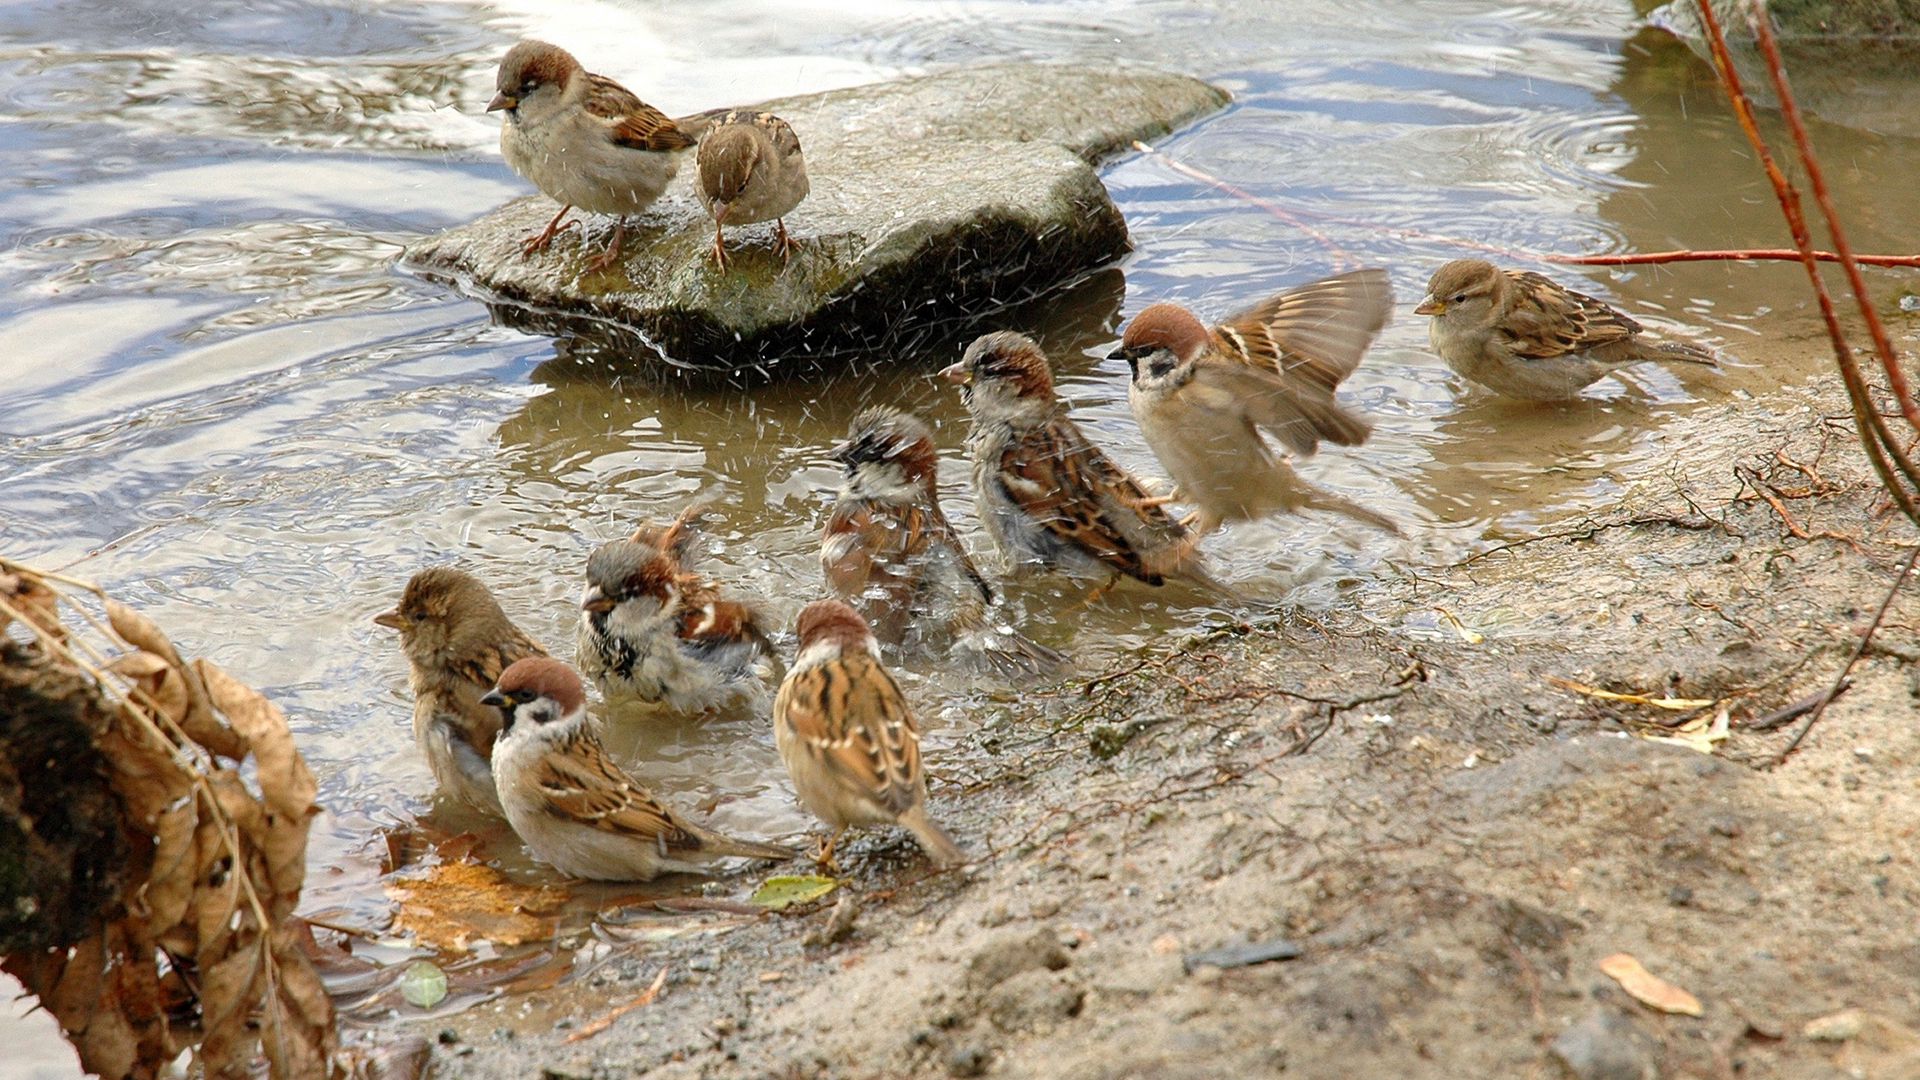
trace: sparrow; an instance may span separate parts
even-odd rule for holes
[[[776,697],[773,716],[776,743],[802,805],[833,829],[817,860],[831,867],[833,849],[847,827],[896,824],[908,829],[936,864],[953,865],[965,859],[954,840],[928,817],[917,726],[899,686],[880,661],[878,643],[859,614],[840,600],[811,602],[797,617],[798,654]]]
[[[892,645],[929,644],[948,647],[1005,675],[1038,674],[1062,667],[1065,657],[995,623],[990,615],[995,593],[977,569],[940,507],[937,486],[937,453],[931,430],[918,417],[885,406],[866,409],[853,418],[846,440],[833,449],[833,457],[842,464],[846,475],[823,533],[820,558],[829,589],[860,613],[878,638]]]
[[[507,667],[519,660],[547,656],[546,651],[513,624],[485,585],[470,574],[449,566],[425,569],[410,578],[396,607],[375,617],[376,624],[397,630],[410,668],[410,683],[414,696],[413,733],[441,789],[465,804],[497,816],[503,814],[490,766],[502,718],[480,701]]]
[[[1642,326],[1598,299],[1570,290],[1533,271],[1502,270],[1483,260],[1465,259],[1446,263],[1430,278],[1428,293],[1414,313],[1434,317],[1429,329],[1432,348],[1456,374],[1501,394],[1533,401],[1562,401],[1576,398],[1584,387],[1622,367],[1645,361],[1674,361],[1717,366],[1711,351],[1691,343],[1642,340]]]
[[[612,80],[586,71],[570,53],[546,42],[523,40],[511,48],[498,66],[495,94],[486,111],[505,113],[499,145],[507,164],[563,206],[546,228],[523,244],[523,256],[546,249],[573,208],[617,216],[610,249],[588,262],[590,271],[604,270],[618,259],[627,216],[643,210],[660,197],[677,169],[679,153],[695,146],[712,113],[673,120]]]
[[[1388,317],[1392,294],[1385,270],[1367,269],[1312,282],[1271,298],[1210,329],[1186,309],[1170,302],[1151,305],[1132,320],[1111,359],[1124,359],[1130,367],[1129,404],[1147,442],[1176,485],[1166,498],[1196,506],[1189,523],[1194,541],[1230,521],[1250,520],[1275,512],[1315,509],[1337,512],[1396,534],[1394,521],[1306,482],[1260,433],[1263,429],[1296,455],[1312,455],[1322,440],[1345,446],[1360,445],[1370,433],[1369,425],[1335,400],[1336,388],[1357,366]]]
[[[1189,532],[1166,513],[1162,505],[1088,439],[1067,416],[1056,398],[1048,360],[1036,343],[1019,333],[1003,331],[981,336],[966,349],[962,359],[938,374],[960,385],[972,422],[968,436],[977,511],[993,541],[1014,574],[1053,570],[1074,578],[1104,580],[1089,599],[1097,599],[1124,575],[1157,587],[1170,577],[1182,577],[1236,600],[1238,594],[1210,577],[1193,549]]]
[[[712,252],[715,263],[724,271],[727,261],[724,242],[724,226],[776,221],[776,245],[784,263],[798,246],[785,229],[783,218],[809,194],[809,184],[800,142],[787,122],[770,113],[735,110],[728,112],[709,127],[698,143],[696,158],[699,173],[697,191],[700,200],[717,226]]]
[[[536,858],[573,877],[605,881],[646,881],[666,872],[710,873],[702,864],[725,856],[782,861],[793,857],[793,851],[775,845],[736,840],[688,822],[634,781],[610,758],[587,720],[584,684],[571,667],[551,658],[531,657],[510,665],[480,702],[498,709],[503,725],[494,756],[497,783],[506,818]]]
[[[642,525],[631,537],[606,543],[589,556],[577,635],[577,658],[581,667],[608,698],[628,696],[690,714],[718,710],[740,700],[756,711],[765,707],[769,679],[778,678],[776,652],[751,607],[723,597],[715,584],[685,566],[702,508],[695,506],[664,526]]]

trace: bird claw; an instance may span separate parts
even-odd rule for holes
[[[776,249],[782,258],[783,266],[789,264],[793,253],[799,249],[800,245],[785,228],[783,219],[776,219]]]
[[[619,261],[624,235],[624,220],[617,222],[611,243],[606,251],[585,263],[587,272],[594,273],[605,271]]]
[[[563,225],[562,221],[572,208],[567,205],[549,222],[545,229],[523,242],[521,246],[521,257],[525,258],[547,249],[557,234],[573,228],[579,224],[578,220],[568,221]]]

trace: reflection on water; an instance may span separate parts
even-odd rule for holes
[[[1426,351],[1424,322],[1406,313],[1459,237],[1523,254],[1783,244],[1783,227],[1703,64],[1608,0],[1505,7],[1459,0],[1403,5],[968,0],[833,7],[769,0],[683,5],[629,1],[566,7],[312,0],[194,5],[39,0],[0,8],[0,143],[12,166],[0,181],[0,522],[8,554],[92,575],[156,616],[186,646],[261,684],[286,706],[323,787],[311,903],[377,922],[384,831],[427,809],[427,770],[411,751],[400,650],[371,620],[421,565],[456,560],[486,579],[523,627],[566,654],[585,554],[596,544],[702,497],[721,506],[705,566],[784,625],[821,588],[814,547],[838,476],[826,453],[859,407],[885,401],[925,413],[948,451],[940,482],[955,522],[976,549],[957,396],[928,377],[978,331],[1008,324],[1033,331],[1054,359],[1075,416],[1128,467],[1155,472],[1125,408],[1124,365],[1104,359],[1120,322],[1154,299],[1177,299],[1211,318],[1351,260],[1390,266],[1402,310],[1347,391],[1379,424],[1372,442],[1308,462],[1310,476],[1407,521],[1407,541],[1317,518],[1235,526],[1206,548],[1248,592],[1328,606],[1395,565],[1423,566],[1611,504],[1630,475],[1659,463],[1703,403],[1804,381],[1818,365],[1797,267],[1542,268],[1663,330],[1687,327],[1736,358],[1721,374],[1642,370],[1562,409],[1521,408],[1468,391]],[[526,191],[491,150],[496,128],[480,113],[498,54],[522,32],[551,36],[670,111],[747,101],[951,64],[1015,57],[1179,66],[1234,90],[1231,109],[1165,141],[1161,149],[1309,222],[1321,238],[1143,155],[1116,160],[1103,173],[1132,228],[1137,251],[1122,268],[939,341],[879,341],[819,379],[747,391],[679,376],[611,378],[605,342],[554,340],[496,323],[482,306],[388,268],[397,246]],[[745,835],[801,830],[763,723],[681,726],[613,716],[612,743],[669,797]],[[1192,593],[1135,591],[1091,610],[1042,581],[1009,590],[1033,635],[1093,664],[1205,618]],[[1920,142],[1815,128],[1861,249],[1913,250],[1920,192],[1885,179],[1920,174]],[[929,719],[934,770],[963,770],[953,742],[1003,690],[909,671],[909,690]],[[510,838],[493,833],[481,849],[528,873]]]

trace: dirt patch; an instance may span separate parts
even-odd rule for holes
[[[971,752],[935,779],[935,808],[980,858],[961,872],[930,873],[908,843],[870,837],[847,854],[862,910],[818,947],[832,901],[714,937],[694,935],[614,957],[566,988],[479,1007],[451,1021],[437,1055],[454,1075],[546,1076],[1447,1077],[1903,1077],[1920,1075],[1920,900],[1913,857],[1920,597],[1897,598],[1847,690],[1788,765],[1767,769],[1799,721],[1755,731],[1754,722],[1825,687],[1851,654],[1913,540],[1907,525],[1884,514],[1836,405],[1768,413],[1745,401],[1701,420],[1701,450],[1635,483],[1616,512],[1355,592],[1341,609],[1262,625],[1213,627],[1081,681],[1029,696],[965,737]],[[1623,693],[1724,702],[1732,728],[1713,756],[1636,737],[1689,714],[1565,690],[1552,678]],[[1619,951],[1701,999],[1704,1016],[1666,1015],[1634,1003],[1597,965]],[[641,993],[666,965],[661,1000],[574,1044],[554,1018],[586,1019]],[[1246,964],[1195,953],[1248,942],[1296,958]]]

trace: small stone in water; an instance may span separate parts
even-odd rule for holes
[[[403,997],[409,1004],[419,1008],[430,1008],[439,1003],[447,996],[448,981],[444,972],[433,963],[421,959],[408,966],[399,983]]]
[[[1920,311],[1920,294],[1906,293],[1899,298],[1899,311],[1912,313]]]

